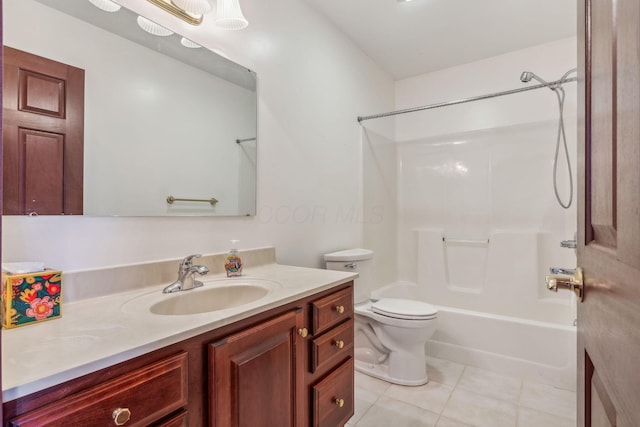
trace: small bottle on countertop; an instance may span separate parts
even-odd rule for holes
[[[240,255],[239,257],[237,246],[238,240],[231,240],[232,246],[230,250],[228,255],[225,260],[225,270],[228,277],[234,277],[241,276],[243,264]]]

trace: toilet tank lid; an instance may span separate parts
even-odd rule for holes
[[[326,254],[324,256],[324,261],[354,261],[367,260],[373,258],[374,252],[370,250],[359,248],[355,248]]]

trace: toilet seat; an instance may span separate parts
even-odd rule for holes
[[[437,308],[429,304],[419,301],[406,299],[392,298],[383,298],[371,303],[371,311],[380,315],[392,318],[407,320],[430,320],[436,318],[438,312]]]

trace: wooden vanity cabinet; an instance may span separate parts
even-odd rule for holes
[[[82,426],[115,426],[114,416],[123,422],[130,411],[130,419],[122,425],[168,427],[232,426],[271,427],[342,426],[353,415],[353,310],[352,281],[256,315],[251,317],[32,394],[3,404],[3,426],[21,427]]]
[[[210,425],[214,427],[291,427],[303,424],[297,409],[302,403],[298,385],[303,381],[302,370],[304,354],[304,342],[299,341],[298,330],[302,328],[304,320],[303,309],[297,309],[285,313],[265,322],[239,332],[209,345],[209,367]]]

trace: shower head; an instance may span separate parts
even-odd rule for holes
[[[543,84],[548,85],[550,84],[532,72],[528,71],[523,71],[520,77],[521,82],[526,83],[530,82],[533,78],[534,79]]]
[[[526,83],[530,81],[533,77],[533,73],[528,71],[523,71],[520,77],[521,82]]]

